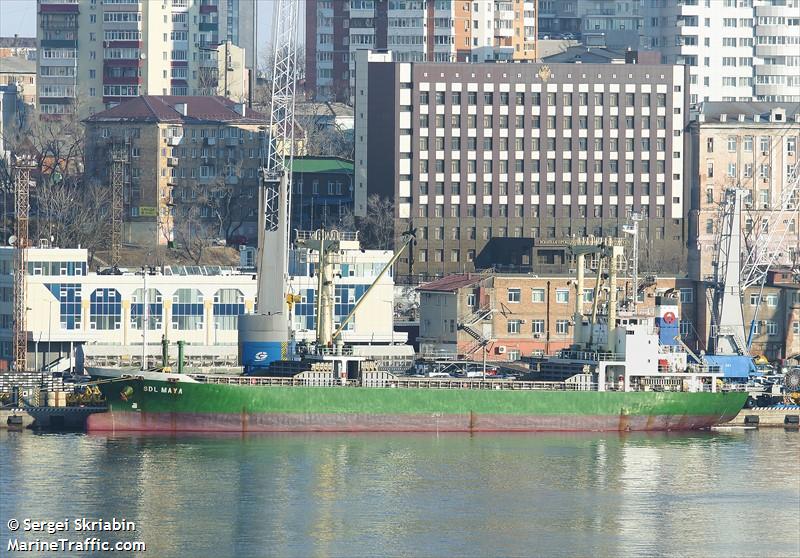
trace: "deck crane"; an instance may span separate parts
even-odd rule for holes
[[[291,197],[291,169],[293,156],[295,123],[294,119],[295,91],[297,77],[298,19],[300,0],[275,0],[273,4],[273,60],[269,124],[263,134],[262,164],[259,174],[258,271],[256,308],[254,314],[246,314],[239,317],[239,362],[245,366],[264,366],[275,360],[285,359],[291,351],[289,313],[285,290],[288,280],[289,220]]]
[[[759,284],[762,292],[770,269],[779,261],[790,228],[782,225],[797,217],[800,207],[800,161],[789,170],[786,185],[775,208],[765,217],[757,228],[757,235],[747,253],[742,252],[741,216],[743,204],[748,191],[740,188],[732,188],[725,191],[722,206],[722,215],[718,245],[718,254],[714,272],[714,291],[712,311],[713,323],[708,343],[709,353],[702,357],[706,364],[720,367],[727,377],[745,377],[755,370],[749,352],[761,297],[749,329],[749,334],[745,336],[742,296],[746,289]]]

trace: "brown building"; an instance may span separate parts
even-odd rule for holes
[[[86,120],[87,142],[87,174],[108,184],[112,149],[122,146],[126,160],[125,183],[125,212],[124,241],[136,244],[165,244],[194,236],[228,239],[238,236],[255,237],[258,176],[265,118],[262,114],[250,111],[244,105],[220,97],[142,96],[94,115]]]
[[[574,276],[560,275],[541,277],[519,274],[483,274],[452,275],[417,287],[420,294],[420,353],[461,356],[479,361],[484,356],[479,337],[487,340],[487,360],[512,360],[540,351],[549,354],[569,346],[573,339],[573,321],[576,291]],[[775,272],[771,276],[769,285],[762,294],[762,302],[756,315],[758,288],[746,291],[744,309],[746,325],[756,318],[751,354],[762,354],[773,360],[797,356],[800,351],[800,283],[791,273]],[[637,312],[653,312],[656,297],[674,288],[678,294],[680,313],[680,331],[683,341],[694,351],[705,350],[706,340],[694,325],[705,315],[706,295],[698,296],[697,282],[685,277],[650,277],[641,278]],[[587,271],[584,293],[584,315],[590,315],[594,300],[595,279]],[[617,283],[621,294],[630,292],[631,281],[623,276]]]
[[[640,258],[644,267],[653,271],[686,272],[686,212],[690,181],[685,180],[689,162],[684,157],[684,131],[688,122],[688,95],[685,66],[630,64],[465,64],[409,63],[392,61],[392,53],[357,52],[355,148],[357,212],[362,192],[377,193],[395,200],[396,232],[415,226],[419,237],[410,258],[400,262],[400,273],[426,277],[473,270],[492,239],[502,244],[508,239],[543,239],[550,243],[575,236],[619,236],[632,211],[644,216]]]

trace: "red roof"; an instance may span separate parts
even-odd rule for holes
[[[247,124],[266,123],[267,117],[261,113],[245,108],[243,117],[236,109],[238,103],[220,96],[166,96],[146,95],[133,98],[105,111],[97,113],[88,118],[86,122],[113,122],[128,121],[147,122],[186,123],[208,121]],[[186,112],[185,116],[174,107],[182,104],[186,104]]]
[[[474,274],[455,274],[419,286],[416,290],[423,291],[433,291],[454,292],[463,287],[471,285],[480,281],[482,276]]]

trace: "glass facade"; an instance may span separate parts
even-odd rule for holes
[[[120,329],[122,316],[121,299],[121,295],[116,289],[110,288],[98,288],[90,296],[90,329],[101,330],[111,330]]]
[[[59,302],[59,321],[61,329],[72,330],[76,330],[81,328],[81,305],[82,297],[80,284],[68,284],[47,284],[47,288],[51,293]]]
[[[147,325],[147,330],[156,330],[161,329],[162,325],[163,309],[163,298],[161,292],[156,289],[147,289],[148,316]],[[131,327],[134,329],[142,329],[144,317],[144,289],[141,288],[134,291],[132,298],[131,311]]]
[[[238,325],[238,316],[245,313],[244,296],[240,290],[236,289],[220,289],[215,293],[213,306],[214,322],[215,329],[224,330],[235,330]]]
[[[203,297],[199,290],[184,288],[176,290],[172,298],[173,301],[171,323],[173,329],[184,330],[195,330],[203,328],[203,318],[204,312]]]

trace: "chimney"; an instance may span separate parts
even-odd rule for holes
[[[187,116],[188,110],[188,103],[184,102],[182,103],[177,103],[174,105],[174,109],[183,116]]]
[[[244,103],[235,103],[232,108],[236,112],[243,117],[247,116],[246,115],[246,104]]]

